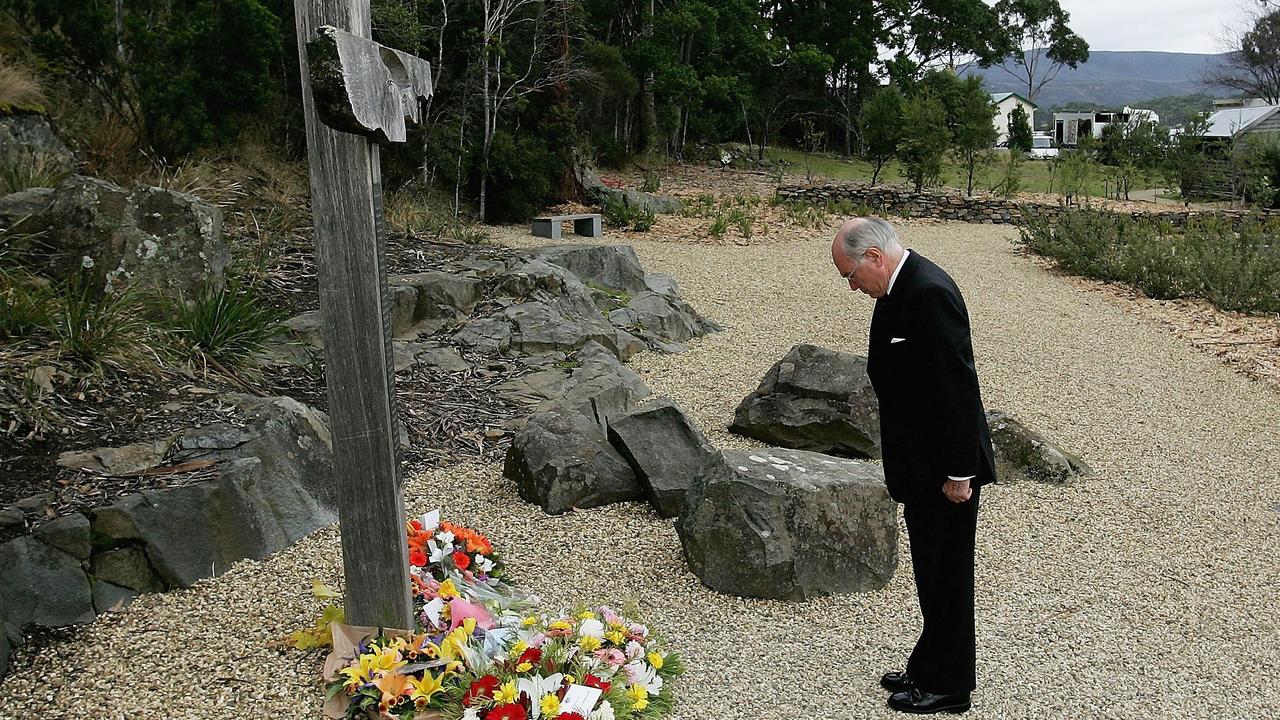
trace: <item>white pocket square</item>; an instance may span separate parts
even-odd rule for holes
[[[894,344],[898,343],[906,341],[905,340],[905,338],[897,337],[895,337],[890,339],[890,344]]]

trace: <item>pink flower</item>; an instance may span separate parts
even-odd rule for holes
[[[548,638],[544,633],[535,633],[528,641],[528,646],[536,648],[541,648],[546,642]]]
[[[621,651],[616,648],[601,648],[593,652],[594,657],[610,665],[617,666],[623,665],[627,660],[626,656]]]
[[[638,642],[634,640],[628,642],[625,649],[626,651],[626,656],[628,660],[633,660],[645,656],[645,648]]]
[[[606,624],[611,625],[618,625],[622,624],[622,618],[610,608],[606,606],[601,606],[599,610]]]
[[[474,618],[478,627],[488,630],[496,626],[491,615],[484,607],[471,603],[460,598],[454,598],[449,603],[451,618],[450,627],[451,631],[462,625],[465,618]]]

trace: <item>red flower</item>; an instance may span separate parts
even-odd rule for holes
[[[489,698],[500,685],[500,681],[496,676],[489,674],[472,683],[467,691],[464,695],[463,702],[464,706],[470,706],[478,699]]]
[[[572,712],[561,712],[554,720],[587,720],[584,716],[578,713]]]
[[[486,716],[486,720],[527,720],[527,715],[523,706],[519,704],[505,704],[494,707]]]
[[[527,662],[535,665],[541,661],[542,657],[542,651],[538,648],[528,648],[518,657],[516,664],[518,665]]]
[[[415,549],[410,551],[409,556],[409,561],[412,566],[419,567],[423,567],[427,564],[428,556],[421,550]]]
[[[460,551],[456,551],[451,554],[455,564],[459,570],[467,570],[471,563],[470,557],[466,554]]]
[[[587,674],[584,678],[584,684],[588,687],[597,688],[606,693],[611,689],[611,684],[592,674]]]

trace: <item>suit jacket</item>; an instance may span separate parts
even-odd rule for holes
[[[974,476],[974,487],[995,481],[994,456],[973,358],[968,313],[960,291],[950,276],[932,262],[912,250],[898,274],[891,293],[876,302],[871,324],[867,371],[879,401],[884,474],[890,494],[898,502],[948,502],[941,490],[949,476]]]

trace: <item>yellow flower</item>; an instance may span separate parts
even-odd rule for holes
[[[643,685],[633,684],[628,687],[627,692],[627,697],[631,700],[633,709],[638,710],[642,710],[646,708],[648,704],[648,693],[646,689]]]
[[[590,611],[585,611],[578,614],[578,619],[584,620],[593,619],[597,619],[594,613]]]
[[[494,696],[495,703],[500,704],[508,704],[515,703],[519,695],[515,681],[511,681],[503,684],[495,693]]]
[[[468,636],[473,635],[478,621],[473,617],[469,617],[464,619],[461,627]]]
[[[626,639],[624,633],[618,630],[612,630],[605,633],[604,637],[615,645],[624,645]]]
[[[651,666],[659,670],[663,667],[664,661],[663,656],[656,652],[648,652],[646,658]]]
[[[585,652],[589,653],[599,648],[602,644],[600,638],[592,636],[582,636],[578,641],[579,647]]]
[[[400,701],[400,697],[409,693],[409,677],[398,673],[390,673],[376,679],[373,684],[381,691],[380,708],[384,710],[394,706]]]
[[[564,679],[567,684],[571,685],[576,683],[576,678],[572,675],[566,675]]]
[[[555,631],[568,632],[572,630],[572,626],[567,620],[558,620],[549,624],[549,629]]]
[[[545,694],[540,703],[541,713],[552,718],[559,714],[560,708],[560,703],[556,695],[552,694]]]
[[[524,627],[529,627],[535,625],[538,621],[538,616],[526,616],[521,622]]]
[[[528,644],[522,640],[517,640],[510,649],[508,653],[509,657],[517,658],[528,648]]]
[[[446,599],[453,598],[461,596],[456,586],[451,579],[447,579],[441,583],[438,592],[438,597]]]
[[[373,663],[376,657],[372,654],[363,654],[358,659],[358,664],[351,665],[342,669],[338,672],[348,678],[344,685],[346,690],[351,691],[367,683],[370,679],[373,672]]]
[[[376,654],[372,654],[371,670],[373,674],[384,674],[395,670],[407,664],[398,650],[393,646],[389,647],[381,648]]]
[[[424,672],[423,679],[419,681],[409,678],[409,684],[411,691],[410,696],[416,707],[420,709],[425,706],[436,693],[443,691],[443,681],[445,673],[435,677],[429,670]]]
[[[533,667],[532,663],[524,662],[520,663],[516,666],[516,671],[521,673],[530,671]]]

